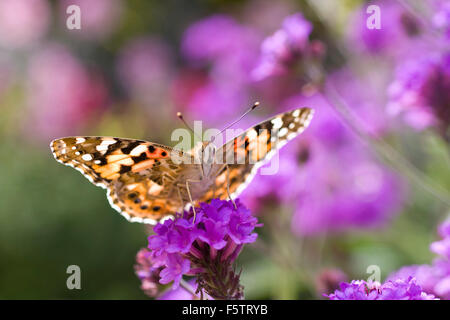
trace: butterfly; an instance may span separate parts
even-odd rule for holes
[[[301,133],[309,124],[313,115],[313,110],[309,108],[299,108],[291,111],[279,114],[250,128],[218,148],[210,141],[205,141],[190,151],[184,151],[148,141],[109,137],[76,136],[53,140],[50,145],[53,155],[58,162],[76,169],[95,185],[105,188],[110,205],[131,222],[155,224],[173,216],[184,209],[190,204],[194,207],[200,202],[207,202],[214,198],[224,199],[237,197],[248,185],[260,167],[268,161],[281,147]]]

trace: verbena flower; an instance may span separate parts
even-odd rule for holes
[[[252,77],[256,80],[262,80],[268,77],[285,73],[290,65],[307,54],[310,44],[309,37],[313,27],[311,23],[303,17],[302,13],[297,13],[290,16],[286,17],[282,24],[282,28],[278,30],[272,35],[266,38],[261,45],[261,55],[258,64],[252,72]]]
[[[432,126],[434,126],[448,139],[450,138],[448,130],[450,123],[450,54],[440,56],[430,56],[419,59],[409,60],[404,63],[397,69],[395,81],[389,86],[390,101],[387,107],[387,112],[394,116],[401,115],[407,124],[419,130]]]
[[[292,230],[295,234],[302,236],[313,235],[331,231],[347,231],[353,228],[368,228],[384,226],[400,210],[405,194],[405,186],[398,176],[378,162],[370,155],[357,138],[338,118],[320,94],[306,98],[294,97],[288,105],[315,105],[315,118],[306,132],[297,140],[292,141],[280,151],[278,172],[274,175],[258,175],[241,196],[247,203],[260,205],[263,201],[274,200],[282,204],[288,203],[293,207]],[[370,128],[378,125],[370,123]]]
[[[439,30],[443,31],[447,40],[450,40],[450,4],[449,2],[444,0],[439,0],[441,1],[437,1],[435,5],[436,9],[434,14],[432,18],[432,22],[433,26]]]
[[[354,280],[349,283],[344,282],[340,284],[340,289],[329,295],[323,295],[332,300],[432,300],[436,298],[432,295],[424,292],[413,277],[410,277],[405,280],[399,279],[392,281],[388,281],[383,284],[376,282],[367,282],[363,280]]]
[[[397,2],[386,0],[372,1],[369,3],[365,3],[355,10],[350,19],[347,30],[347,34],[350,46],[356,50],[373,54],[382,54],[395,55],[402,54],[408,48],[413,37],[420,34],[421,28],[419,21]],[[380,28],[368,29],[367,22],[369,15],[366,11],[370,5],[375,5],[379,7],[381,16],[380,21]]]
[[[448,220],[439,227],[439,233],[443,240],[433,242],[430,246],[430,250],[439,255],[431,264],[406,266],[391,274],[387,279],[405,279],[412,276],[417,279],[417,283],[427,291],[443,299],[450,300],[450,220]]]
[[[137,276],[141,281],[141,288],[144,292],[146,294],[151,297],[156,297],[159,292],[159,278],[160,280],[159,274],[162,268],[160,267],[155,267],[151,257],[151,253],[148,249],[144,248],[138,252],[136,257],[135,272]]]
[[[236,200],[236,209],[231,201],[213,199],[210,204],[202,203],[196,210],[196,215],[194,221],[193,211],[185,212],[174,220],[167,220],[154,226],[154,235],[149,236],[149,243],[148,247],[151,251],[151,259],[153,263],[149,270],[162,269],[159,274],[161,284],[173,283],[173,288],[177,289],[183,275],[196,276],[198,285],[197,290],[200,294],[203,290],[213,299],[243,299],[243,289],[239,282],[239,275],[234,272],[233,263],[241,251],[244,244],[254,242],[258,236],[253,231],[257,225],[257,219],[253,217],[248,209],[242,205],[240,201]]]
[[[247,105],[250,98],[248,85],[250,80],[249,74],[257,55],[257,35],[254,29],[241,24],[229,16],[220,14],[207,17],[189,26],[183,35],[181,51],[188,65],[177,77],[173,87],[173,95],[175,102],[180,109],[186,111],[191,117],[203,119],[210,126],[223,125],[223,119],[233,117],[237,114]],[[221,107],[210,107],[219,103]]]

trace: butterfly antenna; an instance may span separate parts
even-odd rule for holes
[[[217,136],[223,133],[223,132],[231,127],[243,119],[246,115],[252,111],[260,105],[260,102],[256,101],[249,109],[236,120],[227,126],[223,129],[216,135],[212,137],[211,142],[213,142],[216,136]]]
[[[190,131],[198,138],[199,138],[200,141],[202,141],[202,138],[197,135],[194,131],[188,124],[185,120],[181,112],[177,112],[177,117],[182,121],[186,128]]]

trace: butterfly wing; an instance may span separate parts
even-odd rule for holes
[[[229,180],[229,191],[233,198],[238,196],[246,187],[251,181],[259,168],[270,160],[275,153],[290,140],[301,134],[311,121],[314,111],[309,108],[301,108],[279,114],[270,119],[266,120],[247,130],[233,139],[217,150],[217,163],[227,164],[229,170],[228,174],[225,165],[219,166],[213,187],[205,194],[201,201],[208,201],[212,198],[217,197],[224,199],[228,198],[227,185]]]
[[[79,171],[94,184],[107,189],[108,199],[112,207],[132,222],[154,223],[182,209],[184,195],[180,197],[178,183],[185,180],[187,175],[194,170],[199,170],[193,162],[192,156],[169,147],[145,141],[108,137],[69,137],[52,141],[50,146],[56,160]]]

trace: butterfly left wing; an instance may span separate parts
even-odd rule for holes
[[[228,185],[230,193],[233,198],[238,196],[246,187],[251,181],[259,168],[270,160],[273,155],[283,146],[289,141],[293,139],[304,131],[311,121],[314,111],[309,108],[300,108],[291,111],[279,114],[271,118],[256,125],[228,142],[216,151],[216,162],[228,165],[228,173],[225,165],[217,165],[218,169],[213,187],[205,194],[201,201],[208,201],[212,198],[217,197],[224,199],[228,198],[227,185]]]
[[[186,199],[185,190],[181,195],[177,183],[184,180],[186,176],[193,175],[198,169],[193,162],[192,156],[166,146],[145,141],[108,137],[70,137],[54,140],[50,145],[54,156],[57,161],[74,168],[79,171],[94,184],[107,189],[109,202],[111,206],[132,222],[154,223],[181,210],[183,206],[183,199]]]

